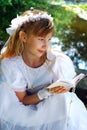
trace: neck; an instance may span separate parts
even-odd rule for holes
[[[32,56],[34,55],[29,55],[26,53],[25,53],[21,55],[23,56],[22,57],[25,63],[26,64],[31,67],[36,68],[41,66],[45,61],[46,60],[46,56],[38,57]]]

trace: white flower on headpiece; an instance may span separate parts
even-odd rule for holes
[[[22,16],[18,16],[17,14],[17,17],[13,19],[12,19],[10,27],[6,29],[7,33],[10,35],[11,35],[15,32],[17,28],[23,25],[23,23],[25,23],[31,21],[33,22],[38,21],[41,19],[45,18],[46,19],[50,19],[48,20],[53,21],[53,17],[52,19],[51,15],[49,15],[45,13],[46,14],[40,14],[42,13],[36,14],[30,13],[29,17],[28,15]]]

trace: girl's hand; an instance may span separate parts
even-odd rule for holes
[[[66,88],[63,86],[59,86],[57,87],[53,87],[55,88],[48,89],[48,91],[54,94],[64,93],[69,91],[70,89],[71,88]]]

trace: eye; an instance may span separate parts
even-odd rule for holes
[[[49,38],[48,41],[51,41],[51,38]]]
[[[47,40],[50,41],[51,41],[51,37],[50,39]]]
[[[45,39],[43,38],[38,38],[38,40],[43,41]]]

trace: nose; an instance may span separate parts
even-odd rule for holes
[[[48,41],[44,40],[43,45],[42,43],[42,48],[45,48],[45,50],[48,46]]]

